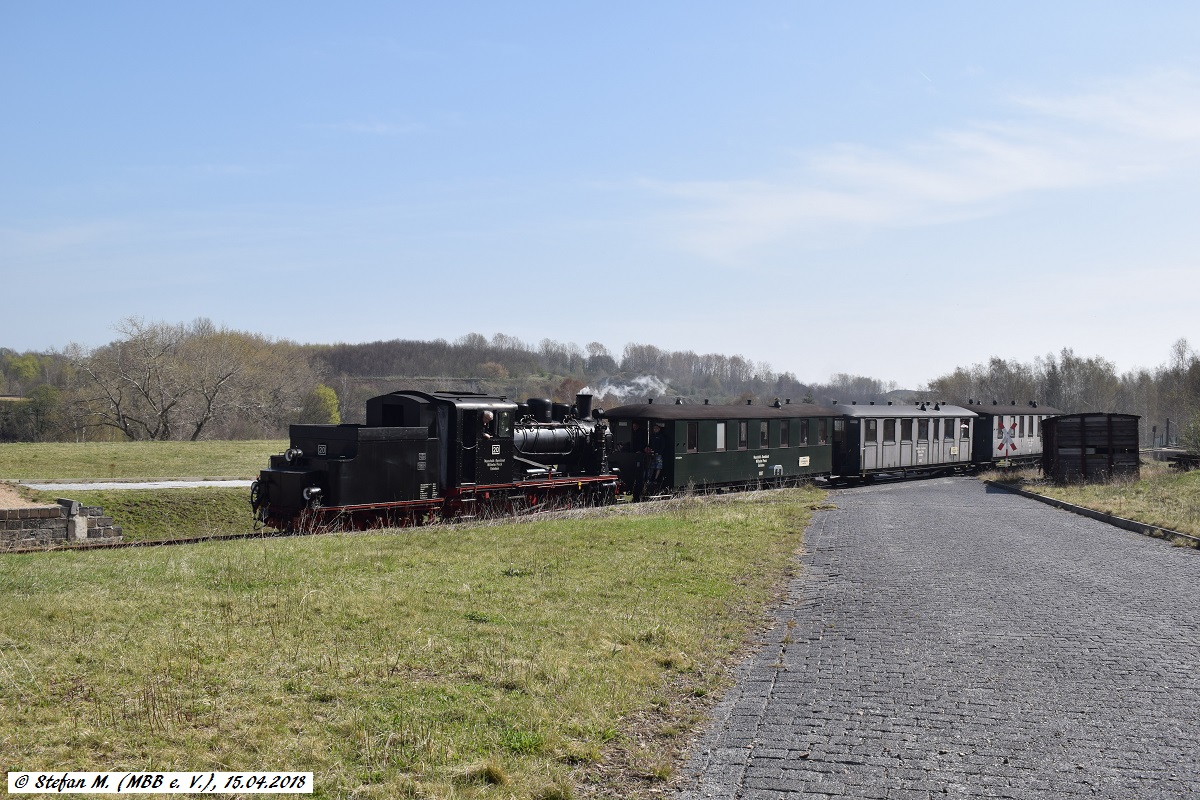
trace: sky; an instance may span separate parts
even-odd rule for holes
[[[1178,338],[1200,345],[1200,4],[883,2],[430,3],[0,2],[0,347],[38,351],[110,342],[125,317],[176,323],[203,317],[230,328],[306,343],[455,338],[473,332],[607,346],[617,357],[628,342],[745,357],[813,383],[845,371],[910,387],[995,356],[1027,362],[1063,348],[1112,361],[1120,371],[1164,363]]]

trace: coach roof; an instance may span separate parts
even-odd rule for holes
[[[803,417],[831,417],[840,413],[832,409],[805,403],[782,403],[777,407],[773,405],[739,404],[712,405],[708,404],[681,404],[656,402],[641,404],[620,406],[604,412],[606,417],[617,419],[667,420],[734,419],[785,419]]]
[[[897,418],[908,417],[920,418],[973,417],[977,416],[976,412],[964,407],[934,402],[911,405],[867,405],[837,404],[832,406],[833,414],[867,418],[876,417],[880,418],[891,417]]]

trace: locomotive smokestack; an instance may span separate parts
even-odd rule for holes
[[[577,415],[579,419],[586,419],[592,417],[592,408],[594,396],[589,393],[580,393],[576,395],[576,403]]]

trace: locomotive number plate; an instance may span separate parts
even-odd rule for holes
[[[498,444],[493,444],[491,447],[491,455],[500,455],[501,450],[501,446]]]
[[[317,449],[317,456],[323,456],[327,455],[327,444],[318,444]]]

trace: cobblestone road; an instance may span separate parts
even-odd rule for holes
[[[739,684],[716,710],[713,729],[696,745],[688,770],[684,798],[854,797],[859,798],[1200,798],[1200,554],[1036,503],[962,477],[841,490],[830,495],[837,509],[818,513],[806,535],[803,567],[761,651],[741,667]]]

